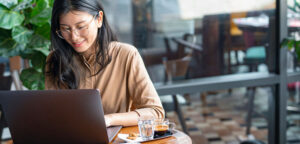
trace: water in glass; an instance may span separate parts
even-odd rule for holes
[[[150,118],[151,119],[147,118],[149,119],[145,118],[141,118],[138,120],[138,124],[140,135],[144,141],[145,140],[153,139],[154,131],[154,119]]]

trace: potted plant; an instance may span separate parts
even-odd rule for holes
[[[22,70],[20,78],[24,86],[30,89],[36,90],[39,89],[44,89],[44,70],[46,58],[49,53],[50,39],[50,22],[53,0],[0,0],[0,56],[7,57],[20,56],[28,61],[29,67]]]
[[[287,37],[289,38],[285,38],[282,42],[281,45],[282,49],[283,47],[287,47],[288,51],[289,54],[293,56],[293,61],[294,65],[299,65],[300,61],[300,40],[298,40],[294,37]]]
[[[293,61],[294,65],[298,65],[300,64],[300,40],[298,37],[297,39],[297,34],[299,34],[299,32],[294,32],[296,33],[291,34],[292,36],[285,38],[281,43],[281,47],[287,47],[288,51],[288,59],[289,61],[289,56],[290,54],[293,58]],[[300,5],[300,1],[296,0],[292,0],[288,1],[288,18],[290,18],[299,19]],[[296,66],[292,66],[294,67]]]

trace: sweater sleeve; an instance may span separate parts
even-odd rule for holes
[[[130,96],[132,100],[132,105],[131,110],[135,111],[140,116],[152,116],[156,118],[159,118],[164,117],[165,113],[161,103],[160,99],[152,82],[148,74],[142,59],[140,55],[136,49],[135,48],[133,52],[132,50],[129,56],[129,63],[128,65],[130,66],[128,80],[128,85]]]

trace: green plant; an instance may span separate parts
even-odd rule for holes
[[[290,36],[292,37],[285,38],[281,43],[281,47],[284,48],[282,47],[287,47],[289,52],[291,52],[298,62],[300,62],[300,40],[298,40],[297,41],[296,36]],[[300,1],[298,0],[290,0],[288,3],[288,9],[291,10],[291,13],[299,13],[300,11]]]
[[[297,40],[293,37],[288,37],[290,38],[286,38],[282,41],[281,45],[282,49],[283,47],[287,47],[289,51],[293,53],[299,63],[300,61],[300,40]]]
[[[46,58],[49,53],[50,39],[50,22],[53,0],[0,0],[0,56],[9,57],[19,55],[24,59],[28,59],[30,68],[24,69],[21,73],[20,78],[23,83],[23,85],[29,89],[44,89],[44,70]]]

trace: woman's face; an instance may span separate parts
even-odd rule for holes
[[[71,11],[67,13],[60,16],[60,32],[64,39],[73,47],[76,52],[81,53],[94,49],[95,41],[97,36],[98,30],[102,25],[102,18],[103,14],[101,10],[99,13],[99,17],[97,19],[92,15],[86,12],[78,11]]]

